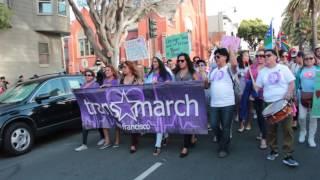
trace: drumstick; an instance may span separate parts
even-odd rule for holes
[[[247,62],[245,63],[248,65],[249,69],[249,74],[253,84],[253,86],[256,92],[258,92],[256,86],[255,81],[253,77],[251,69],[251,65]]]

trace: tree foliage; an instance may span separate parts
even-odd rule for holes
[[[242,38],[247,41],[252,48],[255,48],[256,44],[255,43],[256,39],[257,39],[259,43],[264,37],[268,29],[268,25],[264,24],[262,20],[260,19],[253,19],[249,20],[245,20],[241,21],[240,25],[238,29],[238,35],[241,39]]]
[[[10,22],[11,12],[7,7],[2,4],[0,4],[0,29],[4,29],[9,28],[11,27]]]
[[[94,24],[95,28],[91,28],[88,23],[83,16],[74,1],[75,0],[68,0],[71,7],[74,13],[76,18],[81,25],[83,29],[85,34],[92,45],[96,55],[100,57],[105,63],[111,63],[116,66],[119,62],[119,49],[121,45],[121,41],[126,37],[128,26],[136,22],[148,13],[153,12],[165,12],[169,13],[175,12],[177,4],[182,0],[87,0],[87,3],[90,15],[91,20]]]
[[[300,48],[304,42],[309,41],[313,48],[317,44],[319,31],[319,25],[318,14],[320,11],[320,0],[290,0],[290,1],[285,10],[283,14],[284,18],[282,25],[282,30],[289,35],[292,39],[291,38],[292,43],[299,44]]]

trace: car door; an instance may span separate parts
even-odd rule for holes
[[[68,106],[67,101],[68,103],[66,89],[63,83],[61,78],[55,78],[57,79],[52,79],[45,82],[41,86],[36,93],[34,97],[33,101],[38,104],[34,109],[34,115],[35,115],[39,125],[40,126],[42,127],[55,125],[60,124],[68,120],[68,114],[70,110],[70,106]],[[36,100],[37,98],[42,96],[42,97],[47,96],[49,97],[40,101]]]
[[[68,100],[68,101],[70,105],[70,119],[79,119],[81,116],[80,112],[80,108],[79,107],[75,97],[73,93],[73,89],[79,89],[84,82],[84,78],[80,76],[76,76],[72,77],[68,77],[64,78],[64,82],[65,82],[67,88]]]

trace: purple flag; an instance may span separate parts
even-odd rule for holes
[[[173,82],[161,84],[135,85],[130,86],[126,85],[97,89],[80,89],[74,90],[81,112],[83,127],[87,129],[100,128],[111,128],[117,126],[126,131],[133,132],[158,133],[199,134],[207,134],[207,115],[203,82],[197,81],[190,81],[188,82]]]

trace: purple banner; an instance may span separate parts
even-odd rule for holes
[[[173,82],[161,84],[152,84],[132,86],[116,86],[98,89],[80,89],[74,90],[81,112],[83,127],[87,129],[102,128],[111,128],[117,126],[126,131],[133,132],[156,133],[200,134],[207,134],[207,115],[203,82],[197,81],[190,81],[188,82]]]

